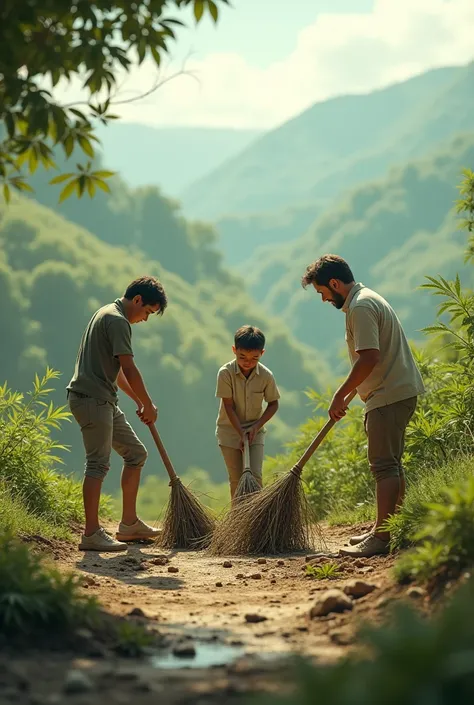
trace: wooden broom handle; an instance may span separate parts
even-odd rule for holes
[[[156,445],[169,476],[170,480],[173,481],[177,479],[177,475],[169,457],[162,442],[159,434],[155,424],[149,424],[148,426]]]
[[[249,434],[245,433],[244,438],[244,448],[243,452],[244,462],[244,472],[246,471],[250,471],[250,457],[249,442],[248,435]]]
[[[306,464],[311,457],[329,432],[337,422],[337,421],[330,419],[323,427],[306,450],[294,467],[301,473],[305,464]],[[345,402],[347,407],[357,394],[356,389],[346,397]]]

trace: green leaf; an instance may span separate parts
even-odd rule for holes
[[[110,194],[111,193],[110,188],[106,182],[100,179],[95,178],[95,185],[105,192]]]
[[[85,175],[81,175],[76,181],[77,189],[79,197],[80,199],[83,195],[85,190],[87,178],[89,178]]]
[[[93,172],[92,176],[96,177],[104,179],[104,178],[108,178],[113,177],[116,173],[116,172],[105,170],[100,170]]]
[[[4,183],[3,188],[3,193],[4,199],[7,204],[10,203],[11,196],[10,193],[10,189],[8,185],[9,184]]]
[[[52,185],[58,184],[63,182],[69,179],[75,175],[72,173],[64,173],[66,174],[61,174],[55,177],[49,181],[49,184]]]
[[[23,179],[19,178],[21,179],[13,179],[12,182],[13,184],[19,191],[34,192],[34,190],[31,185],[26,182]]]
[[[4,119],[9,137],[11,138],[14,136],[15,132],[15,121],[13,113],[7,112]]]
[[[161,63],[161,56],[158,50],[155,46],[151,46],[150,49],[151,53],[156,64],[158,67]]]
[[[77,184],[77,179],[73,179],[61,192],[59,199],[59,203],[61,203],[65,200],[71,196],[75,189]]]
[[[94,156],[94,151],[92,146],[89,140],[85,137],[81,135],[78,137],[78,141],[81,148],[89,157],[93,158]]]
[[[94,180],[91,178],[87,178],[86,182],[87,188],[89,195],[92,199],[95,193],[95,187]]]
[[[67,157],[70,157],[74,149],[74,139],[71,134],[69,134],[62,140],[62,144]]]
[[[209,11],[215,23],[218,19],[218,8],[214,1],[212,0],[208,0],[208,5]]]
[[[203,16],[204,10],[204,0],[195,0],[194,5],[194,15],[197,23],[199,23]]]
[[[38,165],[38,159],[36,151],[36,147],[33,145],[30,149],[28,153],[28,164],[30,173],[35,173],[36,170]]]

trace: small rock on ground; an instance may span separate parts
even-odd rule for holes
[[[155,565],[163,566],[169,563],[169,559],[167,557],[163,556],[159,556],[159,557],[154,558],[151,562]]]
[[[259,573],[255,573],[255,574],[250,575],[251,579],[258,580],[262,579],[262,575]]]
[[[267,560],[264,558],[259,558],[257,562],[259,564],[263,565],[267,563]]]
[[[338,645],[343,646],[349,645],[353,643],[355,639],[353,633],[348,629],[336,629],[330,632],[330,637],[332,642]]]
[[[419,599],[425,597],[426,593],[426,592],[423,588],[417,587],[410,587],[407,591],[406,593],[407,597],[414,599]]]
[[[232,568],[232,563],[229,561],[225,561],[222,565],[222,567],[227,568]]]
[[[325,616],[332,612],[342,612],[348,610],[352,610],[353,606],[352,600],[341,590],[337,589],[331,589],[324,592],[318,597],[310,611],[310,618],[312,619],[316,617]]]
[[[133,616],[138,617],[145,618],[146,616],[144,612],[141,608],[137,607],[134,607],[128,614],[129,616]]]
[[[173,654],[178,657],[195,657],[196,653],[196,648],[192,642],[183,642],[176,644],[173,648]]]
[[[245,621],[248,623],[259,623],[267,620],[267,617],[254,613],[249,613],[245,615]]]
[[[76,669],[72,669],[66,675],[63,687],[63,691],[68,694],[77,694],[93,691],[93,684],[90,678],[86,674],[81,671]]]
[[[216,587],[221,588],[223,587],[223,583],[221,582],[216,582]]]
[[[176,566],[169,566],[168,568],[168,572],[171,573],[177,573],[179,572],[179,568]]]
[[[356,580],[352,580],[344,586],[343,590],[345,594],[357,599],[363,597],[368,594],[374,591],[379,586],[364,581],[355,579]]]

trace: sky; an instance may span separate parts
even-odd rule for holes
[[[222,6],[217,27],[207,17],[198,26],[180,30],[177,43],[172,47],[172,60],[165,64],[161,79],[179,72],[183,65],[192,75],[179,75],[164,84],[150,97],[127,104],[117,104],[114,110],[123,120],[157,126],[201,126],[270,129],[298,114],[316,102],[347,93],[364,93],[416,75],[434,67],[465,64],[474,58],[473,28],[474,24],[474,0],[232,0],[233,8]],[[139,68],[135,69],[123,84],[116,100],[124,100],[145,92],[157,81],[156,68],[148,60]],[[68,100],[78,92],[73,86],[67,89]]]

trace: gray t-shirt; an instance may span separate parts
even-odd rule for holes
[[[359,395],[366,405],[366,411],[381,407],[423,394],[425,390],[421,376],[398,317],[386,300],[380,295],[359,283],[352,288],[343,307],[346,317],[346,340],[352,365],[358,358],[357,352],[373,348],[380,351],[380,360],[368,377],[357,388]]]
[[[94,398],[115,403],[117,399],[117,379],[120,368],[119,355],[133,355],[131,340],[131,326],[126,316],[122,301],[118,299],[113,303],[102,307],[93,315],[82,337],[77,357],[73,376],[67,388],[69,391],[76,392],[90,396]]]

